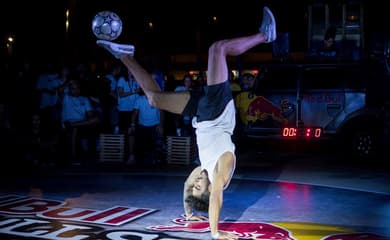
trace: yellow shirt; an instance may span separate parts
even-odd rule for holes
[[[249,92],[247,91],[243,91],[245,92],[241,92],[234,98],[235,102],[236,108],[240,118],[241,122],[245,124],[245,126],[248,122],[248,118],[247,120],[248,114],[248,108],[251,102],[254,100],[255,96],[253,98],[249,98]]]

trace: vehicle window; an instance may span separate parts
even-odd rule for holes
[[[364,88],[364,83],[367,78],[365,71],[357,68],[341,67],[330,67],[312,68],[303,69],[302,73],[301,84],[302,88],[307,89],[327,89],[329,90],[334,89],[360,89]]]
[[[273,67],[262,68],[263,73],[259,72],[256,80],[255,91],[257,95],[262,95],[261,93],[265,91],[271,91],[278,90],[278,91],[290,89],[296,89],[297,83],[297,67],[289,67],[283,66],[277,67],[273,66]]]

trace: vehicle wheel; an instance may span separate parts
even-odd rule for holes
[[[350,149],[353,155],[357,157],[362,160],[365,160],[374,157],[378,153],[379,145],[379,138],[377,134],[376,135],[374,131],[365,130],[367,131],[357,131],[351,134],[350,139]]]

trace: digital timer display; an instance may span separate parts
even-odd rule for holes
[[[317,127],[311,128],[304,128],[300,129],[295,127],[285,127],[284,129],[283,127],[282,136],[285,137],[297,137],[316,138],[320,138],[322,134],[322,129]]]

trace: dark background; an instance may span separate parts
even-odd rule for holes
[[[193,53],[206,50],[211,42],[218,39],[239,36],[245,34],[253,33],[258,30],[261,21],[263,5],[267,5],[273,10],[278,22],[278,31],[291,31],[292,48],[301,49],[305,47],[306,29],[305,8],[303,4],[298,5],[285,1],[278,1],[267,4],[263,1],[234,1],[230,4],[225,1],[212,1],[208,2],[196,1],[179,1],[175,4],[165,1],[129,1],[119,0],[103,1],[99,0],[95,1],[57,0],[48,2],[44,1],[25,1],[13,0],[2,7],[1,21],[1,44],[3,49],[5,37],[12,33],[15,37],[14,54],[19,56],[44,57],[56,58],[64,54],[71,56],[85,58],[94,57],[96,49],[95,42],[96,38],[91,31],[91,24],[93,16],[98,12],[104,10],[110,10],[116,12],[121,18],[123,22],[123,31],[117,42],[136,44],[138,53],[152,54],[179,53]],[[65,10],[67,6],[71,8],[70,27],[68,35],[65,34]],[[154,30],[148,29],[148,21],[154,22]],[[213,16],[219,17],[217,22],[212,21]]]
[[[136,44],[137,54],[154,55],[165,55],[182,53],[191,54],[207,51],[209,44],[217,39],[234,37],[255,32],[259,27],[261,20],[263,6],[267,5],[273,10],[278,24],[278,32],[288,32],[290,37],[290,51],[305,51],[307,47],[307,4],[321,1],[291,1],[285,0],[263,1],[164,1],[151,1],[99,0],[91,1],[75,0],[31,1],[12,0],[2,4],[0,18],[0,42],[2,59],[9,57],[6,47],[6,37],[11,34],[15,37],[14,45],[12,54],[13,58],[46,59],[60,60],[66,58],[84,60],[94,59],[102,54],[95,44],[96,37],[92,34],[91,25],[93,16],[98,12],[104,10],[110,10],[116,12],[121,18],[123,22],[123,31],[117,42]],[[368,36],[370,32],[386,30],[389,18],[385,7],[375,1],[365,1],[365,30]],[[65,8],[71,9],[69,34],[65,33]],[[252,51],[270,50],[265,46],[260,46]],[[154,22],[154,29],[148,29],[148,21]],[[219,17],[217,22],[212,21],[213,16]]]

